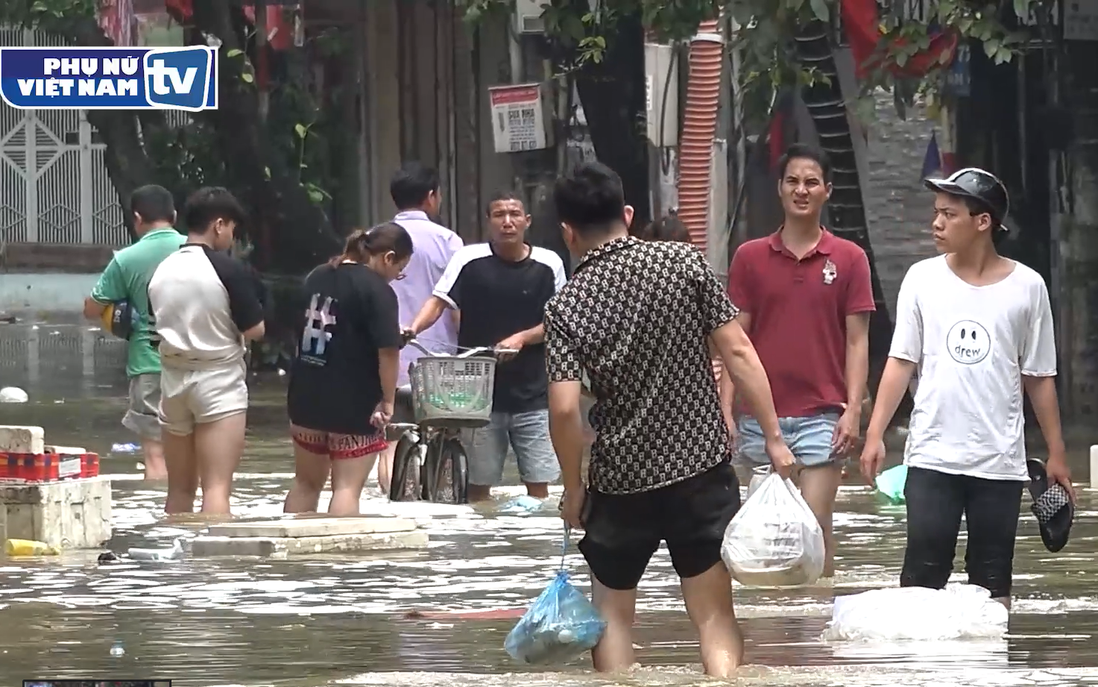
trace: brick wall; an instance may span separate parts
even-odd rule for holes
[[[891,94],[879,93],[876,98],[877,121],[870,123],[867,153],[869,171],[865,186],[867,190],[865,201],[871,243],[890,311],[894,313],[896,298],[901,281],[908,267],[916,261],[936,254],[930,235],[930,224],[932,217],[932,196],[922,186],[921,173],[926,150],[932,131],[932,124],[925,119],[921,110],[909,111],[907,121],[901,120],[895,111]]]

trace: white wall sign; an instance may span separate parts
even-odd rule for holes
[[[548,148],[542,90],[540,84],[523,84],[510,86],[489,87],[493,126],[495,150],[500,153],[521,152]]]
[[[1064,19],[1063,36],[1064,40],[1087,41],[1098,41],[1098,0],[1064,0]]]

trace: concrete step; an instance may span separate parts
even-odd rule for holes
[[[383,534],[413,531],[417,527],[413,520],[395,517],[378,517],[360,516],[358,517],[311,517],[245,522],[236,522],[212,525],[208,529],[209,536],[237,537],[293,538],[377,534]]]
[[[228,537],[203,534],[191,540],[187,546],[189,555],[195,557],[251,556],[280,558],[293,555],[336,553],[362,553],[425,549],[429,544],[427,532],[420,529],[399,532],[289,537]]]

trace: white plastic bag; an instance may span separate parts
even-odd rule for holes
[[[942,590],[915,587],[879,589],[835,598],[832,618],[823,634],[823,639],[827,641],[860,640],[883,641],[905,640],[936,641],[962,639],[1000,639],[1007,631],[1009,613],[1005,606],[990,598],[990,593],[982,587],[952,583]]]
[[[777,474],[770,474],[752,493],[725,531],[722,548],[722,557],[734,578],[742,584],[760,586],[791,586],[814,583],[822,574],[825,556],[823,531],[795,484]]]

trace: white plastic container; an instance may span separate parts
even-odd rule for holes
[[[128,555],[130,559],[137,561],[162,561],[177,560],[182,558],[184,553],[181,539],[176,538],[172,547],[168,548],[154,549],[132,548],[128,549]]]

